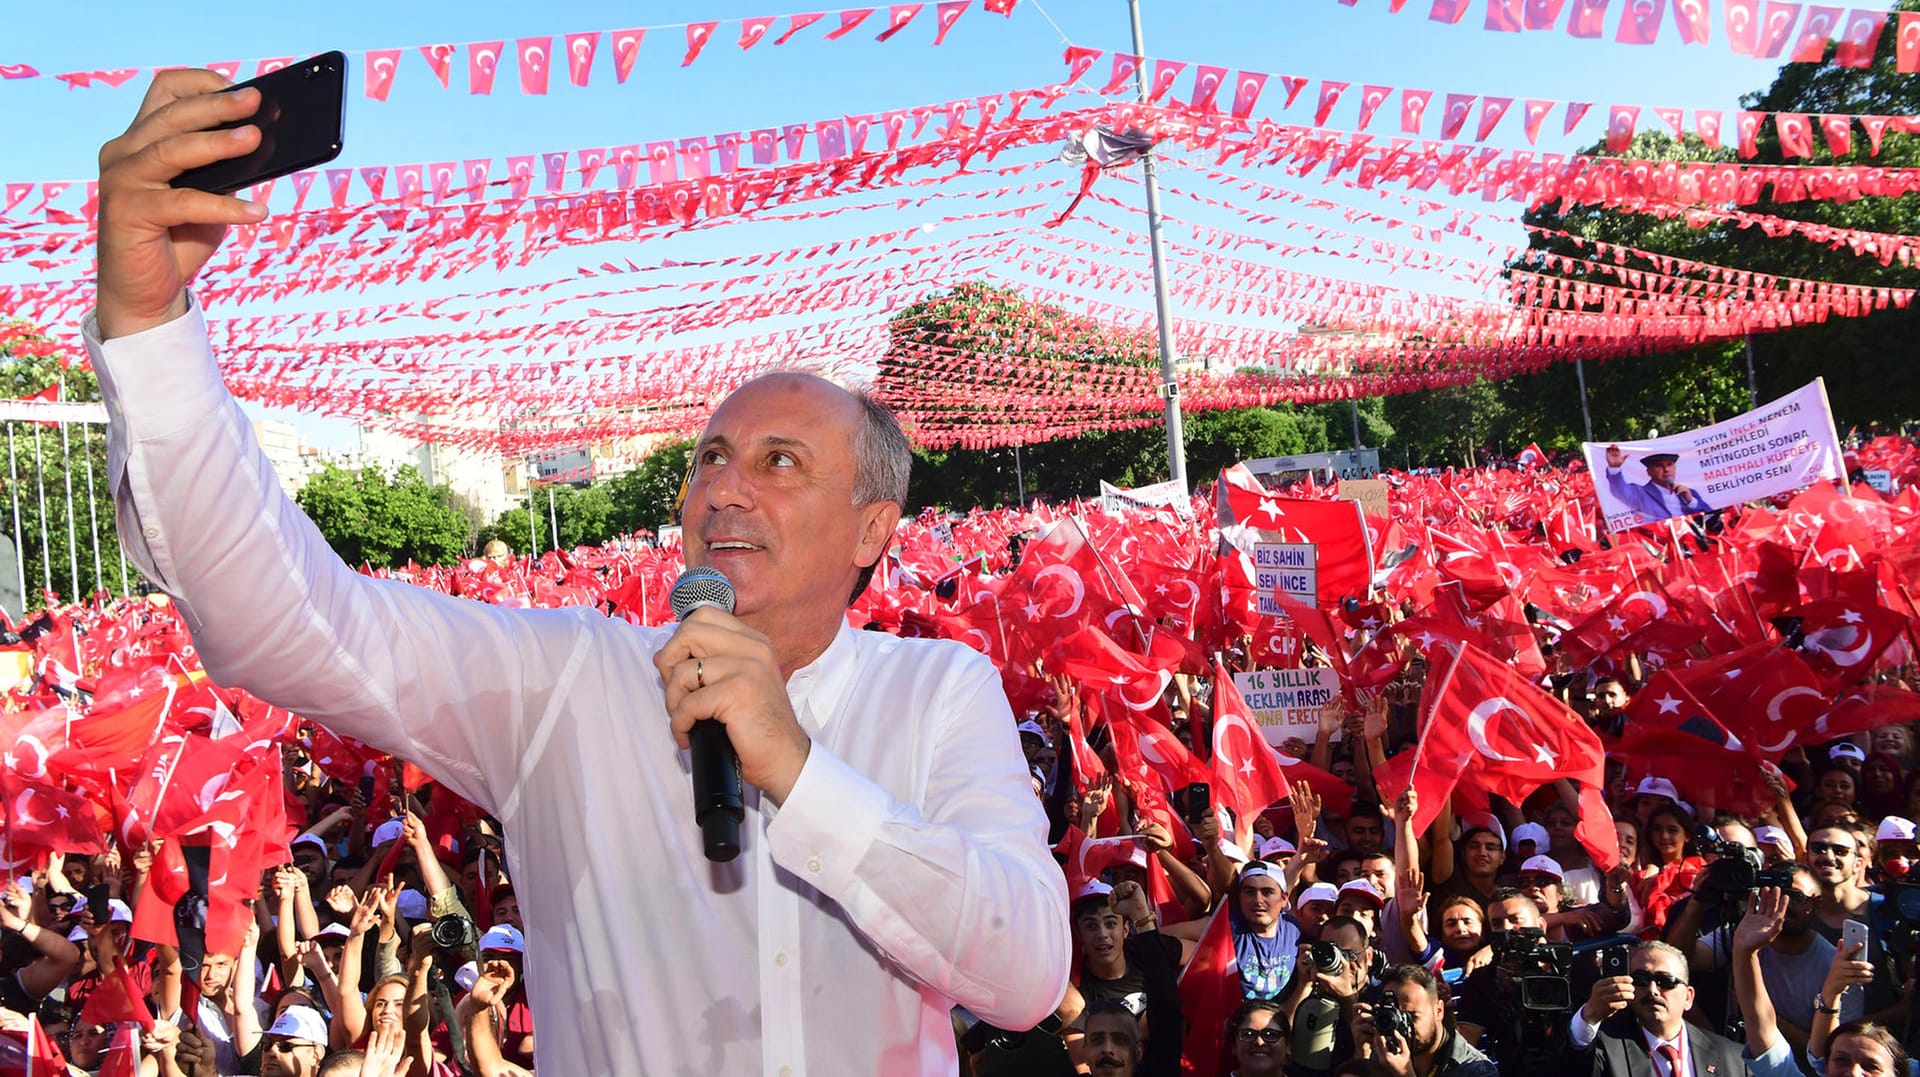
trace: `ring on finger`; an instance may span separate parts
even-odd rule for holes
[[[696,684],[698,688],[704,689],[705,685],[703,667],[703,659],[696,659]]]

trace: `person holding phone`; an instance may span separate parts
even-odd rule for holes
[[[852,1072],[952,1073],[958,1061],[948,1014],[956,1001],[998,1028],[1029,1029],[1053,1011],[1065,993],[1070,955],[1065,879],[1045,846],[1047,821],[1032,788],[998,672],[984,656],[950,640],[907,640],[848,627],[845,615],[892,540],[905,500],[911,448],[893,415],[869,398],[807,374],[767,374],[733,390],[715,408],[697,444],[682,513],[688,563],[724,572],[736,597],[734,612],[699,608],[673,629],[636,627],[589,610],[502,609],[356,573],[284,494],[222,378],[189,286],[232,226],[260,223],[266,207],[172,184],[185,171],[251,153],[260,143],[257,90],[234,92],[212,71],[159,72],[130,127],[100,150],[97,306],[83,328],[109,413],[109,483],[127,556],[172,597],[213,677],[409,760],[507,826],[507,858],[528,929],[526,977],[537,1015],[539,1070],[561,1074]],[[721,722],[737,758],[746,814],[738,859],[718,864],[704,855],[683,754],[700,720]]]

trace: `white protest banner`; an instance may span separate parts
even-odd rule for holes
[[[1278,747],[1291,738],[1298,738],[1311,744],[1316,736],[1321,709],[1341,690],[1338,673],[1330,668],[1292,668],[1261,670],[1233,674],[1234,682],[1270,744]]]
[[[1131,509],[1169,509],[1184,517],[1191,518],[1193,514],[1191,498],[1184,481],[1175,480],[1129,489],[1118,487],[1101,480],[1100,488],[1103,505],[1109,512],[1122,513]]]
[[[1608,530],[1617,532],[1667,518],[1705,512],[1800,489],[1817,481],[1838,479],[1844,475],[1843,455],[1821,378],[1793,393],[1718,424],[1673,435],[1635,442],[1585,443],[1583,449]]]
[[[1893,494],[1892,474],[1889,470],[1881,469],[1870,469],[1863,472],[1866,483],[1873,489],[1884,494]]]
[[[1258,595],[1258,612],[1264,616],[1285,616],[1285,611],[1274,596],[1275,591],[1284,592],[1303,605],[1314,606],[1317,600],[1317,549],[1313,543],[1277,543],[1255,542],[1252,551]]]

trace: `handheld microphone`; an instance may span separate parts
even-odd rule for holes
[[[689,733],[695,818],[702,829],[705,856],[712,862],[730,862],[740,852],[740,827],[745,814],[739,763],[723,723],[710,719],[696,720]],[[669,605],[677,620],[683,620],[697,608],[711,606],[731,615],[735,602],[735,590],[723,573],[709,567],[693,567],[682,573],[670,592]]]

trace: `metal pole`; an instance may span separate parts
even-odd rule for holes
[[[1357,400],[1350,399],[1350,412],[1352,423],[1353,436],[1352,441],[1353,448],[1357,451],[1363,447],[1361,437],[1360,425],[1357,410]]]
[[[1585,439],[1588,443],[1593,441],[1593,435],[1584,374],[1584,365],[1582,360],[1576,359],[1576,374],[1578,382],[1581,408],[1585,433]]]
[[[556,551],[560,549],[553,486],[549,485],[548,494],[551,532],[550,537],[552,548]]]
[[[1162,380],[1161,392],[1165,398],[1170,480],[1186,484],[1183,428],[1175,370],[1170,307],[1166,287],[1161,218],[1157,182],[1156,158],[1150,148],[1142,161],[1148,220],[1148,237],[1152,264]],[[1134,55],[1145,58],[1145,52],[1138,0],[1129,0]],[[1144,104],[1149,98],[1147,74],[1144,61],[1135,69],[1138,100]]]
[[[16,549],[16,570],[22,605],[20,613],[23,620],[27,598],[27,591],[25,565],[25,552],[21,524],[17,468],[13,422],[6,423],[9,463],[10,488],[13,518],[13,538]]]
[[[90,439],[90,428],[82,425],[83,459],[85,463],[95,588],[101,590],[107,589],[101,565],[99,536],[94,478],[91,466]]]
[[[68,547],[70,568],[68,602],[78,602],[81,592],[78,576],[77,538],[71,478],[71,449],[67,423],[63,421],[59,425],[62,445],[63,483],[66,507]],[[60,380],[58,393],[59,399],[64,400],[64,379]]]
[[[39,522],[43,575],[43,587],[45,591],[52,591],[49,542],[47,529],[44,481],[44,465],[42,453],[40,425],[36,424],[34,430],[35,467],[39,510]]]
[[[1016,473],[1017,495],[1016,507],[1024,507],[1026,503],[1021,455],[1021,448],[1019,444],[1014,444],[1013,449]]]
[[[533,487],[530,482],[529,487],[528,503],[530,542],[530,557],[537,557],[539,553],[539,544],[537,534],[537,516],[534,499]]]
[[[1744,348],[1750,400],[1750,410],[1758,408],[1757,378],[1754,363],[1754,356],[1750,332],[1744,335]]]

